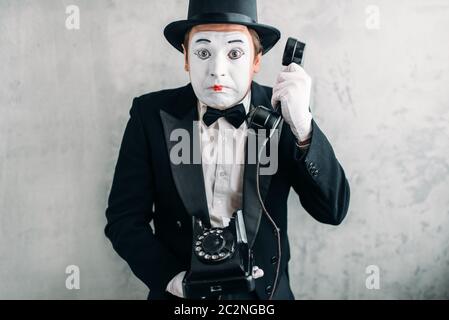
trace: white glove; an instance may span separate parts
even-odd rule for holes
[[[166,291],[170,292],[171,294],[181,298],[184,298],[183,293],[182,284],[186,271],[184,271],[179,273],[171,280],[167,286]],[[264,276],[263,270],[254,265],[253,269],[253,278],[256,279],[260,278]]]
[[[293,133],[299,142],[307,141],[311,136],[312,128],[312,116],[309,110],[311,96],[312,80],[302,67],[295,63],[292,63],[288,66],[283,68],[279,75],[273,88],[273,93],[271,103],[275,107],[277,102],[281,101],[281,107],[282,115],[285,121],[290,127]]]

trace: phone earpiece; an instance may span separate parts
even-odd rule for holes
[[[257,106],[252,110],[249,113],[247,117],[248,127],[255,130],[260,129],[264,129],[268,130],[277,129],[282,120],[282,116],[281,112],[280,103],[278,103],[274,109],[268,108],[264,106]],[[293,62],[298,64],[302,66],[304,61],[303,57],[305,50],[306,44],[299,41],[295,39],[290,37],[287,42],[284,51],[282,62],[283,66],[288,66]]]
[[[256,130],[257,129],[264,129],[269,130],[278,128],[282,118],[281,114],[275,110],[262,106],[257,106],[250,111],[248,115],[248,120],[249,128]]]
[[[282,65],[287,66],[291,64],[291,63],[295,63],[301,66],[303,66],[305,49],[306,48],[306,44],[299,41],[295,39],[290,37],[287,42],[286,45],[284,52],[282,61]]]

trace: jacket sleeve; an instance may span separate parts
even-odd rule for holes
[[[125,130],[120,149],[106,211],[107,224],[105,228],[105,234],[110,240],[115,250],[129,265],[134,274],[152,290],[159,292],[164,292],[170,280],[177,274],[182,271],[181,265],[175,256],[155,238],[150,223],[153,218],[153,208],[154,194],[153,179],[149,144],[144,134],[139,108],[139,99],[135,98],[130,111],[130,117]]]
[[[307,151],[301,151],[297,145],[294,137],[289,128],[287,129],[291,140],[293,141],[288,143],[293,149],[291,154],[293,155],[291,172],[290,177],[292,186],[299,197],[301,204],[308,213],[317,220],[323,223],[334,225],[339,225],[345,217],[348,211],[350,195],[350,188],[343,169],[336,158],[331,145],[314,120],[312,120],[312,132],[311,143]]]

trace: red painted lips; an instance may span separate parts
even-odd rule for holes
[[[223,86],[221,85],[215,85],[212,87],[215,92],[221,92],[223,90]]]

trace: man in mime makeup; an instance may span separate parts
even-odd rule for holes
[[[106,212],[108,222],[105,231],[119,255],[128,263],[135,275],[151,289],[147,299],[183,299],[182,281],[190,265],[192,237],[192,215],[208,220],[213,227],[225,227],[235,210],[242,209],[248,234],[248,241],[254,250],[256,287],[254,292],[227,296],[230,299],[294,299],[289,280],[288,265],[290,257],[287,229],[287,199],[291,187],[298,194],[301,204],[310,215],[320,222],[335,225],[340,224],[347,213],[350,193],[348,182],[329,142],[314,120],[310,111],[311,79],[302,67],[293,63],[280,72],[273,88],[262,86],[253,81],[253,77],[260,69],[262,55],[268,52],[279,40],[281,34],[275,28],[257,23],[257,6],[255,0],[234,0],[222,1],[190,0],[188,19],[171,23],[165,28],[164,35],[175,48],[184,53],[185,69],[190,74],[190,83],[184,87],[153,92],[134,99],[120,149]],[[276,224],[277,228],[263,215],[255,187],[256,166],[245,163],[248,126],[246,116],[250,109],[260,105],[271,108],[279,102],[285,123],[281,128],[277,155],[278,167],[275,173],[260,180],[260,188],[265,207]],[[170,157],[172,149],[176,143],[170,135],[177,129],[188,130],[193,145],[196,138],[201,150],[201,163],[174,163]],[[281,255],[277,249],[277,235],[281,238]],[[233,159],[231,163],[222,160],[231,154]],[[275,269],[280,258],[279,272]],[[149,225],[153,221],[154,229]]]

